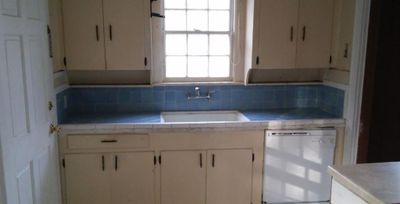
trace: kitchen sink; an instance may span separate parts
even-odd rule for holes
[[[219,122],[238,122],[249,121],[249,119],[241,113],[238,111],[192,111],[188,112],[162,112],[161,115],[161,122],[164,123],[190,123]]]

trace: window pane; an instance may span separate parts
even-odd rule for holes
[[[186,57],[167,56],[166,59],[166,77],[186,77]]]
[[[229,15],[229,11],[210,11],[209,14],[209,30],[212,31],[229,31],[230,20]]]
[[[168,9],[184,9],[185,7],[185,0],[164,0],[164,7]]]
[[[230,42],[229,35],[223,35],[217,34],[219,35],[210,35],[210,55],[229,55],[230,53]]]
[[[188,76],[191,77],[207,77],[208,75],[208,58],[206,57],[188,57]]]
[[[186,35],[184,34],[167,34],[166,37],[166,55],[186,55],[187,52],[186,51],[187,47],[186,42]]]
[[[230,62],[229,57],[210,57],[210,77],[229,77],[230,67]]]
[[[187,0],[187,5],[188,9],[207,9],[207,0]]]
[[[177,11],[172,10],[170,11],[165,11],[165,17],[166,15],[165,22],[165,30],[170,31],[182,31],[186,30],[186,15],[185,11]]]
[[[229,9],[230,7],[230,0],[210,0],[209,3],[209,8],[212,9]]]
[[[202,31],[207,31],[207,11],[188,11],[188,28],[186,28],[190,31],[197,31],[195,30]]]
[[[208,53],[208,35],[200,34],[193,34],[188,36],[188,55],[207,55]]]

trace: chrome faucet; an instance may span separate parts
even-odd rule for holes
[[[213,93],[215,93],[215,91],[208,91],[206,95],[202,96],[200,91],[200,87],[195,87],[195,94],[194,96],[190,93],[187,94],[187,99],[190,100],[201,99],[205,99],[210,100]]]

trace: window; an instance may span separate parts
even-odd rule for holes
[[[231,22],[232,17],[231,0],[164,0],[165,18],[165,78],[170,79],[229,79],[231,75],[231,33],[232,29]]]

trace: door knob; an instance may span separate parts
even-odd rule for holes
[[[54,106],[51,100],[50,102],[49,100],[48,105],[48,110],[51,111],[52,110]]]
[[[50,124],[49,131],[50,134],[56,134],[54,133],[59,134],[61,130],[61,129],[58,125]]]

